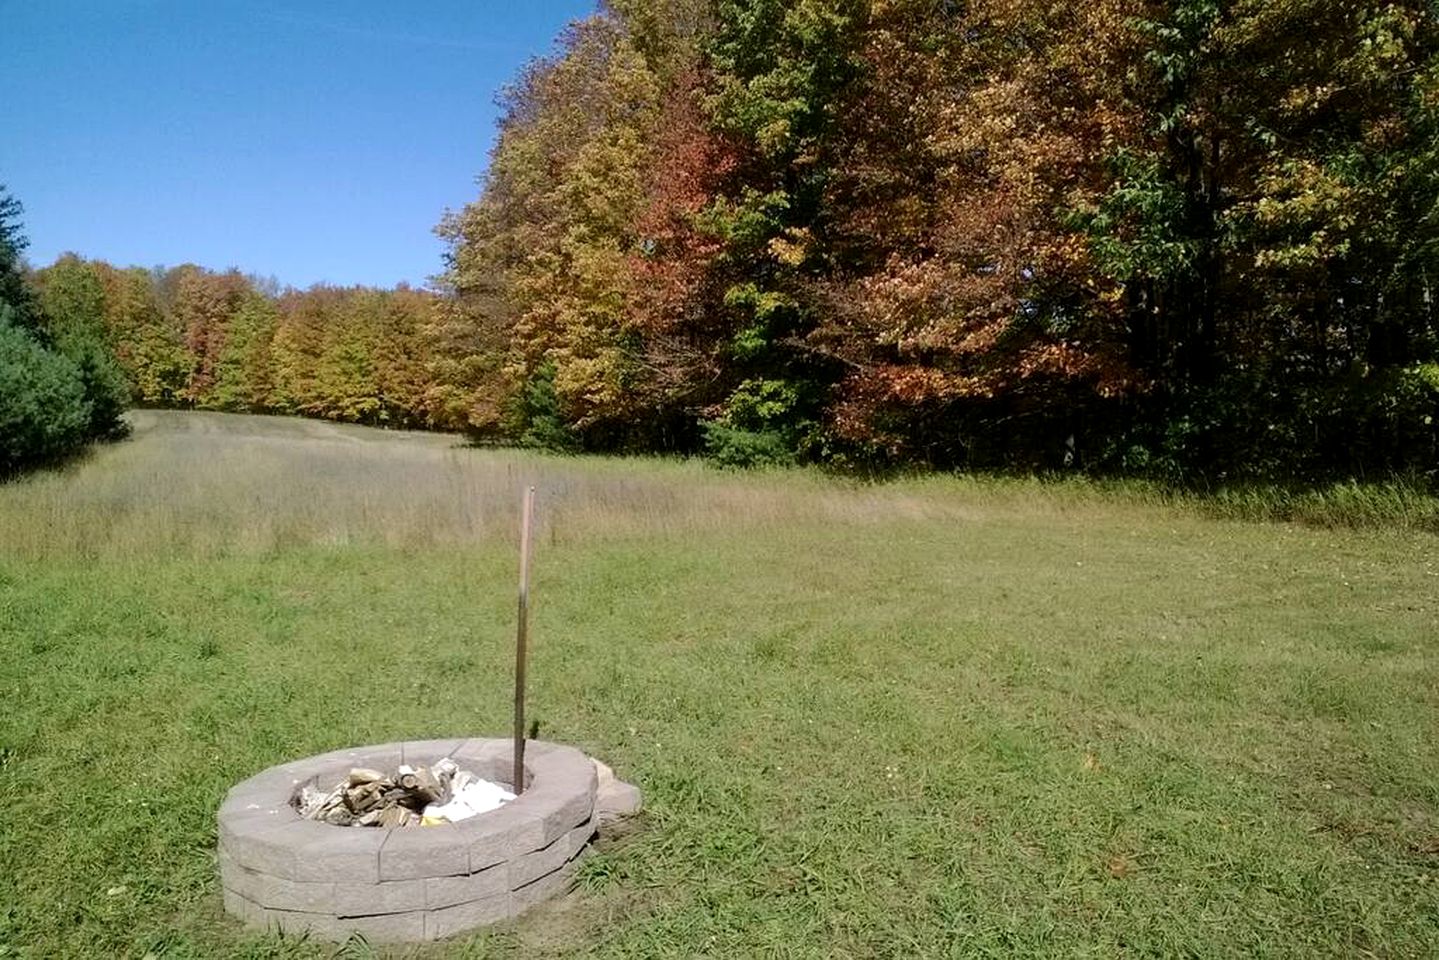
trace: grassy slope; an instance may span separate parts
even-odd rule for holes
[[[0,956],[329,957],[335,948],[247,936],[222,916],[213,865],[213,811],[230,783],[275,762],[353,743],[506,729],[514,556],[509,534],[518,483],[539,481],[547,519],[537,560],[533,703],[548,737],[579,743],[646,788],[649,808],[638,831],[587,861],[582,890],[505,931],[419,950],[419,956],[1095,956],[1434,956],[1439,950],[1438,539],[1419,533],[1350,533],[1206,520],[1191,511],[1066,490],[934,480],[858,489],[804,473],[734,478],[682,463],[559,460],[451,449],[449,440],[256,418],[145,414],[134,439],[73,470],[0,490]]]

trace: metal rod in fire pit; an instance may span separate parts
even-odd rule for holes
[[[518,603],[514,704],[513,791],[517,796],[523,792],[523,767],[525,744],[524,713],[529,575],[529,561],[535,487],[531,486],[526,489],[523,499],[520,544],[520,569]]]

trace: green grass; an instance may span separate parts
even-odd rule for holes
[[[1240,519],[1292,521],[1318,526],[1381,529],[1410,529],[1439,533],[1439,498],[1420,480],[1391,480],[1365,483],[1352,481],[1333,483],[1305,489],[1270,486],[1235,487],[1220,489],[1195,501],[1201,507],[1216,515]]]
[[[531,702],[546,737],[577,743],[644,788],[648,809],[630,835],[604,842],[571,896],[488,935],[396,953],[424,957],[1434,957],[1439,948],[1439,539],[1417,531],[1350,531],[1218,520],[1188,506],[1078,486],[927,478],[869,487],[802,471],[733,476],[686,462],[562,459],[455,448],[453,439],[224,415],[139,414],[135,437],[69,469],[0,488],[0,957],[330,957],[384,952],[249,935],[222,914],[214,862],[214,811],[229,785],[268,765],[344,745],[507,729],[515,557],[512,529],[520,484],[540,484],[542,526],[536,560]]]

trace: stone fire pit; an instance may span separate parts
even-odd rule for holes
[[[460,739],[405,742],[343,750],[273,767],[233,787],[218,814],[219,864],[226,910],[251,925],[341,941],[356,933],[373,942],[402,942],[438,939],[513,917],[566,887],[574,866],[602,821],[635,812],[640,804],[637,789],[614,779],[609,770],[570,746],[531,741],[526,744],[526,782],[523,794],[496,810],[455,823],[397,828],[340,827],[301,818],[292,801],[305,785],[326,788],[357,767],[391,769],[403,764],[428,766],[446,757],[484,778],[511,786],[512,741],[497,739]]]

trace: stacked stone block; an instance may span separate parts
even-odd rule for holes
[[[526,748],[527,790],[501,809],[453,824],[391,828],[337,827],[300,818],[290,800],[306,782],[324,788],[341,780],[352,767],[391,769],[401,764],[429,765],[449,755],[463,768],[500,783],[510,781],[510,740],[470,739],[397,743],[335,752],[272,768],[232,788],[219,813],[219,864],[226,909],[251,925],[339,941],[357,932],[371,942],[406,942],[437,939],[510,918],[563,889],[605,810],[596,803],[598,782],[595,764],[577,749],[556,744],[530,741]]]

